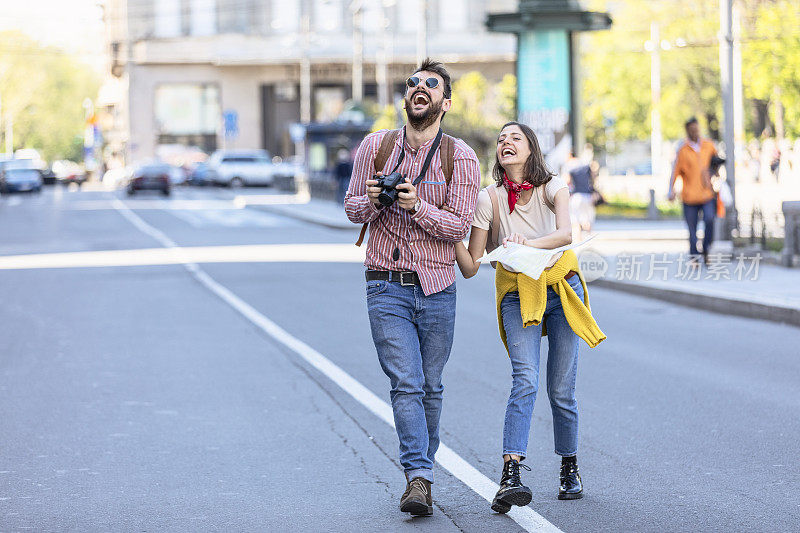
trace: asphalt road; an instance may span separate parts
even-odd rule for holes
[[[290,259],[243,262],[221,250],[216,262],[199,264],[202,272],[279,327],[329,359],[379,398],[388,402],[388,382],[378,366],[367,325],[362,267],[357,261],[325,262],[330,243],[349,250],[356,232],[327,229],[249,208],[237,208],[230,190],[182,189],[169,201],[154,195],[129,199],[116,193],[48,189],[44,194],[0,197],[0,255],[52,254],[52,268],[0,269],[0,531],[209,531],[521,531],[519,523],[490,511],[489,504],[458,478],[439,467],[434,488],[435,516],[412,520],[396,508],[405,483],[397,462],[397,440],[393,429],[300,356],[246,318],[182,265],[63,267],[64,262],[101,250],[139,250],[143,257],[164,246],[164,237],[179,247],[304,244]],[[551,418],[543,386],[536,406],[525,476],[535,495],[530,507],[562,531],[800,531],[797,448],[800,435],[800,328],[714,314],[589,286],[592,308],[609,339],[593,351],[581,345],[578,390],[581,424],[579,461],[587,495],[582,501],[557,501],[558,459],[553,452]],[[510,382],[510,365],[498,339],[491,270],[483,270],[475,279],[459,280],[456,343],[446,370],[442,441],[465,461],[496,482],[499,478],[502,420]]]

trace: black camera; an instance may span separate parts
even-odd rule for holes
[[[382,190],[378,197],[379,202],[386,207],[391,206],[397,198],[398,192],[396,188],[399,185],[404,182],[404,177],[398,171],[385,176],[375,176],[375,178],[378,182],[378,185]]]

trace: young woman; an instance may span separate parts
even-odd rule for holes
[[[528,505],[533,494],[521,481],[520,468],[531,470],[521,463],[525,458],[534,404],[538,388],[541,337],[548,334],[547,389],[553,415],[555,453],[562,457],[558,499],[579,499],[583,494],[577,463],[578,416],[575,388],[579,336],[593,347],[606,338],[592,317],[585,286],[574,251],[569,250],[555,254],[541,278],[535,280],[498,263],[496,273],[497,307],[500,334],[510,357],[512,372],[512,387],[506,410],[503,434],[503,467],[500,487],[491,508],[500,513],[508,512],[512,505]],[[478,270],[478,258],[482,256],[494,227],[502,246],[512,242],[537,248],[554,249],[572,242],[569,209],[569,193],[566,183],[548,170],[534,132],[522,123],[508,122],[498,136],[493,174],[496,183],[480,191],[468,249],[461,242],[456,245],[457,262],[465,278],[472,277]]]

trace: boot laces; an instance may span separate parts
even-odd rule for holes
[[[505,463],[504,476],[504,481],[513,485],[521,485],[520,468],[521,468],[531,472],[531,468],[524,464],[522,464],[514,460],[512,460]]]

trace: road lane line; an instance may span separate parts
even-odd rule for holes
[[[392,407],[337,365],[306,343],[293,336],[204,272],[196,263],[182,263],[195,279],[220,298],[268,335],[291,350],[333,382],[372,413],[392,427],[394,426]],[[499,486],[443,443],[441,443],[437,454],[437,463],[487,501],[491,502]],[[507,515],[526,530],[532,532],[563,533],[559,529],[531,508],[526,507],[514,507]],[[121,214],[139,229],[167,247],[178,248],[177,244],[162,232],[144,221],[119,200],[115,199],[114,206]]]

